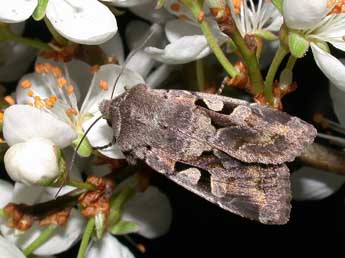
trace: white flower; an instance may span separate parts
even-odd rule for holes
[[[46,16],[54,27],[56,31],[66,38],[74,42],[85,44],[100,44],[108,40],[114,36],[117,31],[117,25],[115,17],[108,8],[97,0],[49,0],[46,10]],[[38,4],[38,0],[3,0],[1,4],[0,15],[0,22],[13,23],[24,21],[30,17]]]
[[[0,82],[8,82],[18,80],[26,71],[32,63],[36,55],[36,50],[33,48],[23,44],[12,41],[2,41],[0,44]],[[24,21],[23,23],[11,24],[10,25],[11,30],[18,35],[22,35],[25,25]]]
[[[59,227],[49,239],[37,249],[33,252],[35,255],[46,256],[57,254],[65,251],[78,242],[83,232],[85,225],[85,220],[76,209],[72,209],[71,214],[67,223],[64,227]],[[12,200],[6,200],[7,202],[20,203],[31,205],[35,203],[50,200],[55,196],[47,193],[45,187],[29,187],[19,183],[16,183],[13,191],[11,191],[12,196]],[[2,235],[11,242],[22,249],[26,247],[39,236],[44,228],[34,223],[34,225],[28,230],[19,235],[15,230],[10,228],[5,225],[1,225],[0,227]],[[0,185],[0,193],[2,193],[5,189]],[[1,253],[1,257],[3,257],[3,253]],[[1,194],[1,199],[4,197]]]
[[[345,29],[344,25],[345,21],[345,13],[332,13],[333,7],[335,6],[327,7],[327,0],[316,0],[310,1],[306,0],[302,1],[298,0],[289,0],[283,2],[283,13],[285,22],[290,29],[299,30],[309,42],[316,62],[319,67],[328,78],[333,82],[335,86],[345,91],[344,83],[345,77],[345,68],[343,64],[329,53],[327,43],[331,44],[338,49],[345,51],[345,39],[344,41]]]
[[[139,6],[145,4],[150,3],[153,1],[151,0],[103,0],[103,2],[106,2],[112,5],[120,7],[130,7]]]
[[[108,233],[106,233],[102,239],[98,240],[95,239],[89,243],[88,251],[85,257],[86,258],[134,258],[134,255],[130,252],[128,248],[120,243],[117,239]]]
[[[0,249],[1,257],[4,258],[25,258],[24,254],[12,243],[1,236],[0,237]]]
[[[163,49],[155,47],[148,47],[144,50],[158,61],[168,64],[183,64],[200,59],[208,55],[212,52],[205,37],[200,28],[198,23],[193,16],[189,9],[178,1],[170,0],[165,1],[165,9],[176,16],[176,19],[170,20],[166,22],[165,33],[170,43],[166,45]],[[205,17],[220,45],[221,45],[229,39],[222,33],[221,33],[216,22],[211,18]]]
[[[122,219],[128,221],[132,221],[136,223],[139,227],[138,234],[150,239],[159,237],[165,234],[169,231],[172,220],[172,210],[170,202],[166,195],[161,192],[155,187],[151,186],[144,192],[138,192],[130,199],[124,204]]]
[[[5,168],[10,177],[15,181],[23,183],[27,185],[46,185],[54,182],[60,176],[58,162],[58,151],[54,145],[54,143],[48,139],[42,138],[33,138],[25,142],[18,143],[10,147],[4,157]]]

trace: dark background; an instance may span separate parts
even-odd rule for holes
[[[154,240],[149,240],[133,235],[133,239],[138,243],[143,243],[147,250],[145,254],[141,254],[123,238],[119,239],[132,249],[136,257],[148,257],[152,258],[165,257],[239,257],[250,255],[255,256],[273,257],[304,255],[310,257],[317,255],[331,257],[344,257],[345,253],[345,210],[344,205],[345,187],[341,188],[337,193],[321,201],[305,202],[293,202],[290,222],[283,226],[267,226],[241,218],[221,209],[215,205],[211,204],[170,181],[157,173],[153,177],[152,182],[168,195],[173,207],[173,221],[170,232],[164,237]],[[285,98],[284,103],[285,111],[311,122],[314,112],[322,112],[329,118],[335,120],[328,92],[328,84],[325,78],[314,62],[310,52],[307,57],[297,62],[294,77],[298,83],[299,89]],[[42,35],[48,35],[42,24],[30,21],[24,35],[42,38]],[[78,245],[74,249],[58,256],[61,257],[76,257]],[[129,18],[118,18],[120,32],[123,36],[123,24],[127,23]]]

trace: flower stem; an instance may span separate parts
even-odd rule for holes
[[[201,29],[209,45],[219,62],[230,76],[232,77],[236,77],[239,73],[235,68],[230,62],[218,44],[217,40],[214,36],[206,20],[202,19],[203,20],[199,21]],[[181,2],[185,4],[192,12],[195,18],[198,19],[199,15],[203,12],[202,7],[202,6],[199,1],[185,0],[181,0]]]
[[[96,190],[96,187],[92,184],[84,182],[73,180],[69,180],[68,185],[73,186],[77,188],[82,189],[93,191]]]
[[[111,203],[111,209],[114,210],[120,210],[125,202],[133,195],[135,191],[134,190],[132,187],[126,187],[117,195],[112,198]]]
[[[203,60],[201,59],[197,60],[196,59],[195,65],[196,63],[196,75],[198,90],[201,92],[205,91],[204,90],[205,84],[204,67]]]
[[[291,71],[292,71],[294,67],[297,60],[297,58],[292,55],[290,55],[287,63],[285,68],[290,70]]]
[[[27,45],[40,50],[52,50],[52,48],[46,43],[38,40],[27,38],[25,38],[15,34],[13,34],[10,40],[12,40],[22,44]]]
[[[34,240],[30,245],[23,250],[24,255],[27,256],[31,254],[33,252],[48,240],[52,235],[56,229],[58,227],[55,225],[51,225],[42,231],[42,232],[39,237]]]
[[[288,50],[284,47],[281,45],[280,45],[276,52],[267,74],[266,77],[265,83],[264,94],[268,102],[271,103],[273,102],[273,96],[272,87],[274,79],[276,75],[278,69],[285,56],[288,54]]]
[[[95,218],[93,217],[89,219],[84,232],[80,246],[78,253],[77,258],[84,258],[87,250],[88,244],[89,242],[94,229],[95,223]]]

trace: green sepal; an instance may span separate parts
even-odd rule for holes
[[[93,149],[90,143],[86,137],[85,137],[82,142],[78,150],[78,154],[82,157],[87,157],[91,156]],[[84,132],[79,132],[78,131],[77,136],[78,134],[77,139],[75,139],[72,143],[73,147],[76,148],[84,135]]]
[[[117,223],[111,228],[110,229],[111,234],[116,235],[123,235],[137,232],[139,230],[139,226],[135,223],[134,222],[121,220]]]
[[[34,20],[38,21],[43,19],[45,15],[46,9],[48,2],[48,0],[38,0],[38,2],[37,6],[34,11],[32,16]]]
[[[304,38],[304,36],[298,33],[294,32],[289,32],[288,39],[289,49],[292,55],[297,58],[302,58],[306,53],[309,48],[310,44],[308,40]]]
[[[283,10],[283,0],[272,0],[272,2],[277,9],[278,9],[281,14]]]

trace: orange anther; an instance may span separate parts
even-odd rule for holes
[[[15,101],[13,97],[8,95],[9,96],[5,96],[4,98],[5,102],[6,102],[10,105],[14,105],[15,103]]]
[[[42,64],[36,64],[35,67],[35,71],[38,73],[45,73],[49,72],[46,66]]]
[[[70,96],[74,91],[74,86],[70,84],[71,85],[67,85],[69,86],[66,88],[67,95]]]
[[[62,72],[60,68],[58,67],[52,67],[52,70],[51,70],[54,76],[57,77],[61,77],[62,76]]]
[[[63,88],[67,83],[67,81],[64,77],[60,77],[57,79],[57,83],[59,88]]]
[[[25,89],[31,87],[32,85],[32,83],[28,80],[23,80],[20,84],[21,87]]]
[[[232,0],[234,8],[236,14],[239,14],[241,9],[242,1],[243,0]]]
[[[174,3],[170,5],[170,9],[174,12],[179,12],[181,9],[181,5],[177,3]]]
[[[200,24],[204,19],[205,15],[205,12],[203,11],[201,11],[198,16],[197,19]]]
[[[70,117],[78,114],[77,110],[74,108],[70,108],[66,110],[66,114]]]
[[[95,73],[100,69],[100,66],[98,65],[94,65],[90,67],[90,72],[94,74]]]
[[[106,81],[102,80],[99,81],[99,86],[102,90],[107,91],[109,88],[108,83]]]
[[[32,90],[29,90],[27,93],[27,94],[29,97],[33,97],[34,93]]]
[[[42,108],[46,105],[45,104],[39,96],[35,96],[34,99],[34,106],[37,108]]]
[[[3,122],[4,115],[3,112],[0,112],[0,122]]]

